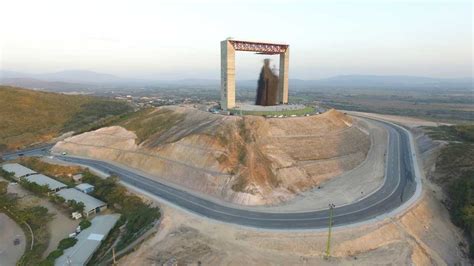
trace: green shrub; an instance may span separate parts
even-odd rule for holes
[[[0,167],[0,176],[1,176],[7,180],[12,182],[17,181],[14,178],[14,174],[10,172],[5,171],[4,169]]]
[[[75,201],[76,200],[67,200],[67,204],[71,209],[74,213],[75,212],[83,213],[85,207],[84,203]]]
[[[431,138],[441,140],[450,141],[449,145],[445,146],[442,150],[436,164],[436,172],[439,177],[437,180],[446,190],[448,198],[447,203],[453,223],[463,229],[469,238],[469,254],[474,259],[474,162],[474,144],[472,143],[474,139],[474,125],[457,125],[454,126],[427,127],[426,129]]]
[[[82,220],[79,224],[79,225],[81,229],[82,230],[83,230],[91,226],[91,222],[88,220],[84,220],[86,219]]]
[[[47,259],[53,259],[53,261],[63,255],[64,253],[62,249],[57,249],[53,251],[48,255]]]
[[[30,182],[24,178],[22,178],[19,183],[24,188],[34,193],[35,195],[42,196],[47,195],[50,190],[48,186],[46,185],[39,185],[36,183]]]
[[[59,242],[58,249],[64,250],[71,247],[75,245],[78,239],[71,237],[63,239]]]
[[[62,249],[56,249],[49,254],[45,260],[41,261],[39,265],[42,266],[53,266],[56,259],[63,255],[64,253]]]
[[[55,259],[53,258],[49,258],[49,257],[39,263],[38,265],[41,266],[54,266]]]

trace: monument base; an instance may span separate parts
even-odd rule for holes
[[[252,115],[279,116],[281,115],[285,116],[289,116],[296,115],[297,116],[315,113],[315,108],[307,106],[300,104],[285,104],[269,106],[265,106],[257,105],[250,103],[236,103],[236,105],[234,108],[227,110],[231,113],[235,115]]]

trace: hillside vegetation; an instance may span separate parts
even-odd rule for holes
[[[36,91],[6,86],[0,86],[0,152],[2,151],[20,148],[43,141],[49,140],[63,133],[70,131],[81,131],[93,128],[101,124],[107,118],[129,112],[133,109],[125,103],[88,96],[68,95]]]
[[[474,125],[466,125],[446,126],[435,128],[427,128],[429,134],[433,139],[450,141],[448,145],[442,150],[440,155],[436,164],[435,180],[444,187],[448,197],[447,206],[449,208],[453,222],[460,227],[464,229],[470,240],[470,256],[474,258]]]
[[[119,121],[114,121],[114,124],[122,126],[128,130],[133,131],[137,136],[137,142],[140,143],[149,138],[153,135],[159,133],[169,130],[171,127],[180,122],[184,119],[184,114],[176,113],[166,109],[147,108],[136,112],[128,114],[128,115],[121,117]]]

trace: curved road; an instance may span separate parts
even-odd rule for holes
[[[202,198],[196,195],[169,186],[150,179],[113,164],[97,160],[63,156],[57,156],[62,160],[73,163],[89,166],[106,173],[113,173],[119,176],[122,181],[154,195],[187,210],[202,216],[224,222],[259,228],[274,229],[312,229],[327,228],[329,211],[325,210],[291,213],[276,213],[245,210],[222,205]],[[415,179],[415,172],[410,141],[407,131],[390,123],[368,119],[381,124],[388,129],[389,135],[388,156],[385,171],[385,182],[377,191],[358,201],[350,204],[334,208],[333,225],[340,226],[363,222],[391,212],[415,195],[417,183]]]

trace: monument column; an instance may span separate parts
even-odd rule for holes
[[[221,41],[221,108],[224,110],[230,109],[235,107],[235,50],[232,44],[227,40]]]
[[[285,52],[280,54],[280,60],[279,77],[279,81],[278,92],[279,100],[278,98],[279,103],[286,104],[288,103],[288,81],[289,59],[289,46],[288,46]]]

